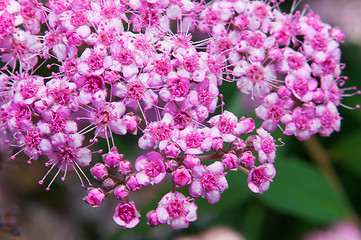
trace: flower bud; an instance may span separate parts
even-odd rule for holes
[[[113,147],[109,153],[103,155],[103,162],[110,168],[116,168],[123,159],[123,155],[118,153],[118,152],[116,148],[117,147]]]
[[[165,167],[165,171],[170,173],[174,172],[177,168],[178,167],[178,163],[174,160],[173,159],[168,161],[167,161],[164,163]]]
[[[172,143],[168,145],[165,150],[165,155],[170,157],[174,157],[174,158],[178,156],[181,151],[174,143]]]
[[[130,176],[126,183],[126,184],[129,188],[130,190],[134,192],[135,191],[139,190],[142,186],[141,185],[138,181],[136,177],[133,175],[131,176]]]
[[[129,195],[129,191],[127,190],[125,185],[121,185],[117,187],[116,187],[114,191],[114,194],[117,199],[123,201],[127,201]]]
[[[95,179],[100,180],[98,181],[103,181],[108,175],[108,171],[106,166],[105,165],[101,163],[97,163],[90,169],[91,173]]]
[[[188,169],[192,169],[194,166],[199,165],[201,161],[200,160],[199,158],[192,155],[187,155],[184,160],[184,163]]]
[[[83,202],[84,201],[89,204],[93,206],[94,207],[98,207],[102,204],[105,197],[105,195],[103,191],[101,189],[97,188],[93,188],[88,191],[88,195],[87,196],[83,198]]]
[[[227,170],[236,170],[239,165],[239,160],[237,156],[233,153],[228,153],[224,155],[222,159],[222,162],[225,166]]]
[[[114,189],[115,185],[115,183],[113,179],[109,178],[108,178],[104,180],[102,186],[105,191],[109,191],[113,189]]]
[[[242,139],[238,138],[232,143],[232,150],[233,150],[237,152],[242,151],[244,150],[246,146],[244,141]]]
[[[249,134],[255,130],[255,123],[253,118],[244,118],[245,119],[241,119],[239,122],[242,126],[240,133],[240,135],[247,134]]]
[[[152,227],[154,227],[160,224],[162,224],[158,221],[158,217],[157,214],[155,210],[153,210],[147,213],[148,225]]]
[[[248,168],[254,167],[253,166],[255,162],[255,158],[252,153],[248,151],[249,152],[244,152],[240,158],[240,163],[243,167]]]
[[[118,168],[118,172],[122,174],[124,176],[125,176],[131,173],[132,171],[132,166],[129,160],[124,160],[120,162]]]
[[[173,175],[173,179],[176,184],[181,187],[182,187],[188,184],[191,180],[191,175],[189,170],[188,169],[184,167],[181,167],[174,171]]]
[[[213,138],[212,141],[212,150],[216,152],[217,151],[218,151],[224,147],[224,144],[222,139],[220,138]]]

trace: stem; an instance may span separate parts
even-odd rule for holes
[[[221,159],[224,155],[224,153],[222,153],[216,152],[216,153],[208,155],[205,155],[199,156],[199,158],[201,161],[205,161],[212,160]]]
[[[332,165],[330,156],[327,152],[323,147],[318,137],[312,136],[310,140],[303,142],[308,152],[311,156],[319,168],[326,179],[333,188],[335,190],[342,195],[349,205],[351,209],[350,218],[359,226],[361,226],[361,221],[359,217],[356,213],[353,206],[348,198],[346,193],[338,176]]]
[[[304,144],[307,150],[315,162],[318,166],[328,182],[336,189],[339,191],[344,191],[341,183],[335,171],[332,166],[330,157],[329,156],[327,152],[323,147],[320,142],[318,138],[314,136],[312,136],[310,140],[304,142]]]

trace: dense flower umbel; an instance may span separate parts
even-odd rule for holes
[[[51,167],[39,184],[55,169],[55,175],[48,184],[47,191],[61,171],[63,182],[68,171],[73,170],[79,177],[82,187],[84,177],[91,186],[82,168],[92,165],[90,172],[95,179],[102,182],[100,188],[89,188],[84,201],[97,208],[109,196],[114,196],[118,203],[113,217],[116,224],[130,229],[138,224],[139,216],[134,203],[129,201],[133,192],[159,184],[166,179],[172,179],[172,191],[164,196],[156,209],[146,214],[150,227],[165,223],[174,229],[185,228],[197,218],[195,201],[177,192],[176,188],[188,188],[192,197],[205,197],[210,204],[220,201],[222,192],[228,188],[227,171],[242,171],[248,175],[248,185],[251,191],[261,194],[268,189],[276,173],[274,166],[277,145],[270,133],[280,129],[285,135],[293,135],[300,140],[308,140],[315,133],[325,137],[340,129],[341,118],[337,108],[342,105],[343,97],[361,93],[353,87],[344,87],[347,77],[340,75],[344,66],[340,61],[341,52],[339,46],[344,37],[342,31],[320,21],[319,17],[311,11],[295,11],[297,0],[290,13],[282,13],[278,5],[284,1],[216,0],[207,4],[203,1],[184,0],[180,1],[132,0],[98,1],[59,0],[46,2],[9,0],[0,2],[0,127],[6,137],[5,142],[16,146],[20,150],[11,156],[12,160],[23,151],[28,157],[28,162],[40,160],[45,156],[49,159],[45,165]],[[227,107],[219,87],[228,83],[260,104],[255,107],[255,113],[263,123],[256,127],[254,119],[236,115],[223,107]],[[126,159],[116,141],[116,135],[137,134],[139,148],[145,152],[133,159]],[[107,148],[94,152],[89,150],[97,146],[98,138],[104,138]],[[102,154],[102,162],[92,163],[92,154]],[[39,73],[50,71],[51,75],[43,76]],[[41,71],[45,66],[49,70]]]

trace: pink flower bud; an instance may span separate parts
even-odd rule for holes
[[[323,102],[325,98],[325,94],[323,90],[319,88],[318,88],[314,91],[313,95],[313,99],[314,101],[319,103]]]
[[[125,185],[121,185],[117,187],[116,187],[114,191],[114,194],[117,199],[123,201],[127,201],[129,195],[129,191],[127,190]]]
[[[173,157],[174,157],[174,158],[178,156],[181,151],[179,147],[178,147],[173,143],[171,144],[170,144],[166,147],[165,152],[166,156]]]
[[[174,171],[173,175],[173,179],[176,184],[181,187],[182,187],[188,184],[191,180],[191,175],[189,170],[188,169],[184,167],[181,167]]]
[[[222,159],[222,162],[225,166],[227,170],[236,170],[239,165],[239,160],[237,156],[233,153],[228,153],[224,155]]]
[[[235,152],[239,151],[243,151],[245,149],[246,145],[244,141],[242,139],[238,138],[232,143],[232,150],[237,151]]]
[[[213,138],[212,141],[212,150],[214,151],[218,151],[223,148],[224,144],[223,140],[220,138]]]
[[[165,171],[171,173],[175,171],[178,167],[178,163],[174,160],[173,159],[168,161],[167,161],[164,163],[165,167]]]
[[[280,59],[283,55],[281,50],[277,47],[271,47],[268,51],[268,56],[274,60],[276,60]]]
[[[125,176],[131,173],[132,169],[132,166],[129,160],[124,160],[120,162],[118,168],[118,172],[122,174],[124,176]]]
[[[249,150],[248,152],[244,152],[240,158],[240,164],[246,168],[250,168],[253,167],[253,166],[255,162],[255,158],[251,152]]]
[[[332,28],[330,34],[331,34],[331,38],[332,36],[336,41],[340,43],[344,40],[345,36],[344,32],[341,30],[337,28]]]
[[[39,100],[35,102],[34,103],[34,111],[39,114],[43,113],[48,107],[44,102],[45,101]]]
[[[132,113],[127,113],[127,114],[123,116],[123,120],[125,125],[128,132],[136,132],[139,120],[139,117],[138,117]]]
[[[101,163],[96,163],[93,168],[90,169],[91,173],[95,179],[99,180],[100,181],[104,180],[108,175],[108,171],[105,165]]]
[[[249,23],[249,21],[247,17],[243,15],[238,15],[238,16],[234,18],[234,23],[233,21],[234,26],[240,30],[242,30],[246,28],[247,28],[247,27]]]
[[[129,188],[130,190],[134,192],[135,191],[139,190],[142,186],[138,181],[136,177],[133,175],[131,176],[130,176],[126,183],[126,184]]]
[[[154,227],[160,224],[162,224],[158,221],[158,217],[157,214],[155,210],[153,210],[147,213],[148,225],[152,227]]]
[[[109,153],[103,155],[103,162],[110,168],[116,168],[123,159],[123,155],[118,153],[118,152],[116,148],[117,147],[113,147]]]
[[[184,163],[188,169],[192,169],[194,166],[199,165],[201,161],[200,160],[199,158],[194,156],[195,155],[187,155],[184,160]]]
[[[291,91],[285,86],[283,86],[279,88],[277,94],[278,92],[278,96],[282,99],[289,98],[291,94]]]
[[[255,130],[255,124],[254,119],[250,118],[245,118],[239,121],[239,122],[242,126],[241,128],[240,135],[247,134],[249,134]]]
[[[109,191],[113,189],[115,187],[115,183],[113,179],[109,178],[108,178],[104,180],[102,186],[105,191]]]
[[[84,201],[89,204],[93,206],[93,207],[97,207],[101,205],[105,197],[105,195],[103,191],[101,189],[97,188],[93,188],[88,191],[88,195],[87,196],[83,198],[83,202]]]

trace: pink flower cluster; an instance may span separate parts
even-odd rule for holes
[[[361,93],[354,88],[343,88],[347,78],[340,74],[343,67],[339,45],[344,39],[343,31],[324,23],[311,11],[296,11],[296,2],[289,13],[282,13],[278,5],[284,1],[216,0],[208,4],[203,1],[178,0],[50,0],[44,4],[36,0],[6,0],[0,2],[0,57],[2,64],[0,75],[1,100],[0,115],[0,127],[19,150],[11,158],[22,152],[28,156],[29,163],[46,154],[49,171],[39,183],[43,184],[51,170],[57,172],[45,189],[49,190],[52,183],[61,172],[63,182],[68,171],[74,171],[79,177],[82,187],[85,179],[90,187],[84,201],[95,207],[101,206],[105,198],[112,195],[119,201],[113,217],[116,223],[126,228],[132,228],[138,224],[140,215],[129,195],[147,186],[161,183],[169,174],[173,188],[160,201],[157,208],[146,215],[150,226],[167,223],[174,229],[185,228],[197,218],[195,200],[178,192],[177,188],[187,187],[192,198],[204,197],[211,205],[217,203],[228,186],[226,176],[228,171],[242,171],[248,175],[248,186],[253,192],[262,194],[267,189],[275,176],[276,142],[270,133],[279,128],[287,135],[294,135],[300,140],[307,140],[315,133],[328,137],[333,131],[339,131],[341,119],[337,109],[343,97]],[[242,93],[263,101],[254,111],[263,122],[257,129],[254,119],[223,110],[225,103],[218,87],[223,84],[234,84]],[[114,135],[138,134],[140,148],[148,152],[132,162],[119,153]],[[102,187],[93,188],[81,167],[90,166],[93,154],[102,154],[102,161],[93,165],[90,172],[95,179],[102,182]],[[107,149],[91,152],[90,148],[96,145],[100,137],[107,141]]]

